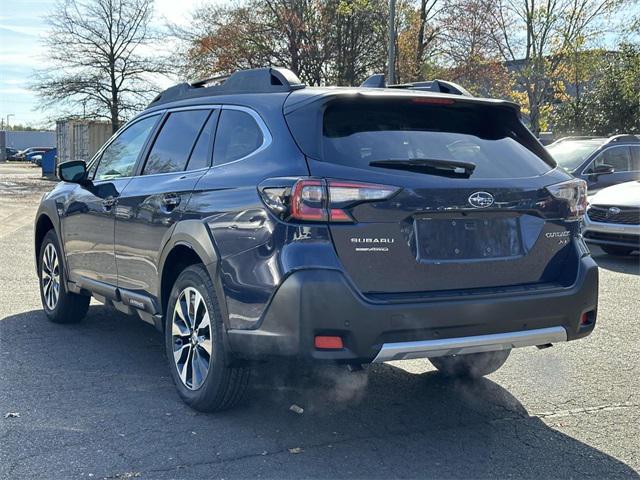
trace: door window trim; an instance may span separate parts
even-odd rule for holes
[[[589,161],[586,167],[583,168],[580,174],[581,175],[589,176],[594,174],[587,172],[595,161],[608,150],[611,150],[617,148],[625,148],[629,149],[630,157],[631,161],[633,162],[631,148],[638,145],[626,145],[615,145],[603,148],[603,149],[596,153],[592,160]],[[626,170],[624,171],[614,171],[613,174],[622,173],[636,173],[640,172],[640,170]]]
[[[102,154],[107,147],[127,129],[139,121],[154,116],[158,116],[159,118],[147,140],[136,161],[133,175],[119,178],[132,178],[140,176],[149,151],[168,115],[173,112],[189,110],[204,110],[219,111],[214,134],[214,139],[211,149],[210,161],[209,166],[201,169],[176,172],[167,172],[145,175],[145,177],[153,177],[159,175],[193,172],[218,168],[233,164],[247,159],[263,151],[269,147],[274,140],[268,127],[260,115],[254,110],[245,106],[221,104],[212,104],[210,105],[203,104],[177,107],[166,109],[156,110],[140,116],[127,123],[120,128],[107,143],[105,143],[95,155],[86,168],[90,169],[94,162],[100,162]],[[213,165],[213,150],[220,120],[223,110],[233,110],[245,112],[251,116],[257,124],[261,131],[263,136],[263,142],[258,148],[242,158],[238,159],[219,165]]]

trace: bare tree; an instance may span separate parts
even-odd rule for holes
[[[607,15],[626,2],[622,0],[497,0],[495,12],[494,37],[504,60],[511,64],[520,87],[525,91],[528,101],[531,128],[536,133],[540,132],[542,107],[549,103],[553,94],[554,82],[557,81],[563,60],[576,44],[603,31],[604,27],[600,22]]]
[[[419,79],[426,52],[436,38],[438,33],[438,28],[433,26],[434,20],[439,13],[439,9],[436,8],[438,4],[438,0],[420,0],[419,11],[419,22],[416,49],[416,69],[414,73],[415,78]]]
[[[62,105],[77,111],[81,109],[88,115],[110,119],[114,133],[126,117],[140,110],[158,89],[150,79],[150,74],[167,72],[164,63],[158,57],[144,54],[157,38],[151,30],[149,24],[152,17],[152,0],[61,0],[56,6],[55,13],[47,19],[51,30],[48,35],[46,42],[50,67],[40,73],[33,87],[42,99],[44,108]]]

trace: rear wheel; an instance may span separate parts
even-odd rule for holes
[[[63,260],[57,237],[52,229],[44,237],[40,250],[38,260],[38,268],[40,283],[40,291],[43,308],[48,318],[54,323],[78,323],[85,317],[90,301],[90,297],[67,291]]]
[[[166,353],[169,360],[172,378],[183,401],[196,410],[212,412],[228,409],[234,406],[242,399],[249,381],[250,369],[245,367],[232,366],[223,339],[223,324],[214,287],[206,270],[202,265],[193,265],[185,269],[178,277],[171,292],[165,317],[165,339]]]
[[[626,256],[631,254],[634,249],[632,248],[619,246],[609,245],[601,245],[602,250],[606,253],[611,255],[622,256]]]
[[[478,378],[492,373],[496,371],[506,362],[511,350],[509,349],[496,351],[460,355],[456,355],[430,358],[429,361],[444,375],[454,377],[459,377]]]

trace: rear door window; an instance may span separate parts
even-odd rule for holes
[[[213,139],[218,118],[218,110],[215,110],[209,117],[198,138],[192,152],[187,166],[187,170],[194,170],[210,166],[210,161],[212,153]]]
[[[613,167],[615,172],[622,172],[633,171],[634,169],[632,165],[631,151],[629,147],[625,146],[615,146],[605,149],[591,164],[587,172],[588,173],[592,172],[593,169],[601,165],[608,165]]]
[[[224,109],[221,113],[216,135],[214,150],[214,165],[220,165],[244,158],[252,153],[262,146],[264,139],[263,133],[256,121],[250,114],[240,110]]]
[[[633,146],[629,148],[631,148],[632,158],[632,171],[636,172],[640,171],[640,146]]]
[[[142,173],[144,175],[182,171],[184,171],[195,143],[206,121],[212,110],[184,110],[170,113],[153,144]]]
[[[323,120],[322,160],[358,168],[374,168],[368,164],[375,161],[437,160],[470,162],[476,165],[472,178],[512,178],[536,176],[547,172],[552,168],[542,157],[530,149],[531,139],[522,137],[529,134],[512,111],[479,105],[458,104],[444,105],[427,105],[418,102],[423,99],[402,100],[393,101],[337,102],[327,107]]]

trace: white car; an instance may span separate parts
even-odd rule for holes
[[[600,246],[606,253],[614,255],[628,255],[634,251],[640,249],[640,181],[631,181],[603,189],[590,198],[586,214],[584,218],[583,235],[587,242]]]

